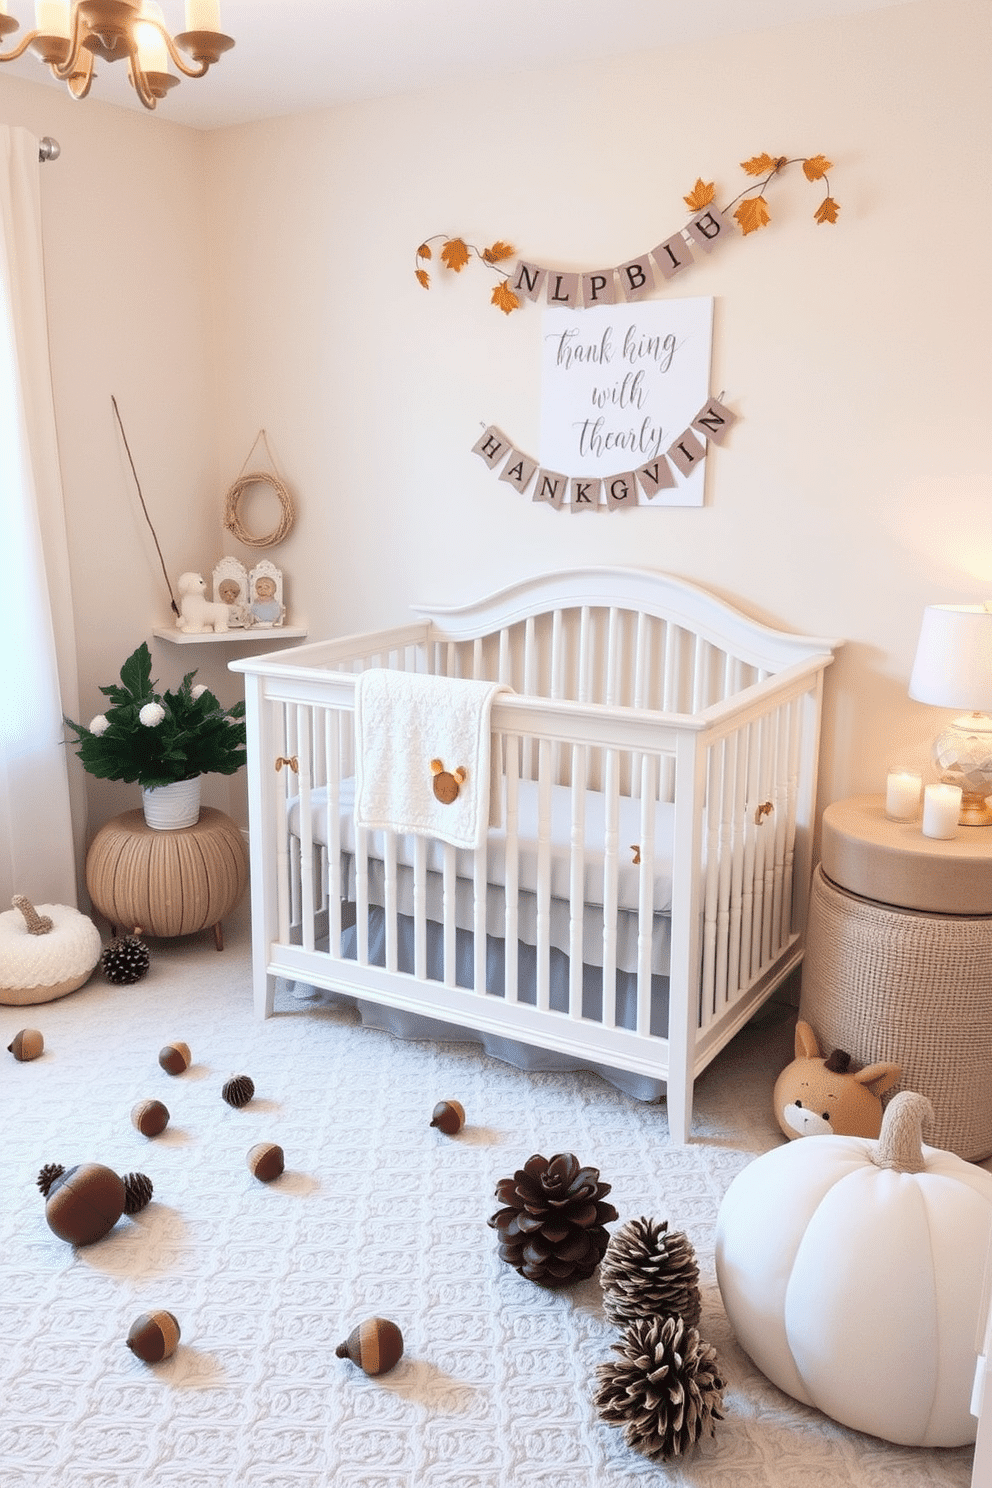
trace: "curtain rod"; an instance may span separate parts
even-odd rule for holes
[[[39,142],[39,162],[42,163],[58,159],[60,155],[61,151],[58,141],[51,137],[45,136]]]

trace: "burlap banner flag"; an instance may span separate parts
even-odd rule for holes
[[[488,426],[472,448],[500,478],[523,494],[533,484],[532,502],[547,503],[558,509],[568,504],[573,515],[605,508],[610,511],[650,504],[659,493],[677,491],[677,475],[688,476],[706,457],[706,440],[721,445],[737,416],[717,399],[709,399],[679,436],[660,454],[644,465],[603,478],[570,475],[546,469],[515,446],[496,425]],[[678,505],[670,498],[656,505]]]
[[[565,271],[519,260],[508,282],[515,293],[530,301],[537,301],[543,297],[548,305],[573,309],[636,301],[653,291],[655,269],[666,282],[693,262],[690,244],[708,253],[732,231],[733,221],[716,208],[709,208],[694,217],[685,228],[646,253],[621,265],[588,272]]]

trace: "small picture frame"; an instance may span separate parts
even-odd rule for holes
[[[243,563],[235,557],[225,556],[218,562],[213,571],[213,600],[228,604],[229,628],[246,628],[253,622],[249,606],[249,576]]]
[[[252,568],[248,577],[248,606],[252,628],[273,628],[282,626],[285,618],[285,606],[283,602],[283,573],[270,560],[261,559]]]

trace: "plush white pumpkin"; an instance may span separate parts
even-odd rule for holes
[[[32,1005],[56,999],[77,989],[89,978],[101,956],[102,946],[100,934],[93,922],[72,906],[46,904],[35,907],[23,895],[14,895],[14,909],[0,914],[0,1005]]]
[[[717,1276],[727,1315],[742,1346],[762,1372],[783,1391],[843,1424],[898,1444],[938,1447],[974,1442],[977,1425],[970,1408],[985,1261],[992,1232],[992,1174],[944,1151],[921,1145],[922,1125],[934,1113],[925,1097],[903,1091],[888,1103],[879,1139],[825,1135],[786,1144],[758,1157],[732,1181],[719,1211],[716,1238]]]

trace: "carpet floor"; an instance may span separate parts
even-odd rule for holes
[[[407,1043],[371,1028],[321,994],[280,997],[274,1018],[257,1022],[251,1011],[248,926],[243,912],[226,927],[227,947],[219,954],[210,935],[151,943],[151,971],[134,987],[112,987],[99,973],[78,993],[42,1007],[0,1009],[0,1048],[26,1025],[43,1031],[46,1052],[30,1064],[0,1054],[0,1473],[3,1488],[649,1488],[969,1488],[973,1449],[930,1451],[896,1447],[844,1429],[781,1394],[750,1365],[727,1325],[713,1271],[713,1233],[720,1200],[734,1174],[781,1139],[769,1105],[774,1074],[792,1057],[792,1019],[781,1007],[745,1030],[698,1081],[694,1141],[683,1149],[668,1148],[664,1107],[637,1104],[590,1074],[533,1074],[502,1065],[468,1044]],[[704,1307],[699,1333],[716,1348],[727,1382],[723,1418],[685,1461],[661,1466],[633,1452],[592,1407],[596,1370],[616,1338],[595,1279],[558,1293],[537,1288],[499,1261],[491,1228],[495,1184],[533,1155],[564,1151],[598,1168],[622,1220],[649,1215],[687,1233],[699,1256]],[[35,1178],[43,1164],[89,1162],[150,1176],[153,1201],[97,1243],[76,1250],[51,1233]],[[334,1351],[358,1322],[378,1314],[401,1326],[406,1353],[393,1371],[372,1379]],[[156,1366],[141,1363],[124,1344],[136,1316],[163,1308],[176,1316],[183,1332],[176,1354]],[[286,1173],[268,1185],[251,1177],[245,1154],[266,1139],[284,1147]],[[145,1097],[164,1101],[172,1117],[162,1135],[147,1140],[130,1123],[131,1108]],[[466,1127],[450,1138],[428,1125],[435,1101],[454,1097],[466,1107]],[[174,1078],[159,1068],[159,1048],[176,1039],[190,1045],[192,1066]],[[243,1072],[255,1082],[255,1099],[235,1110],[220,1097],[225,1080]]]

